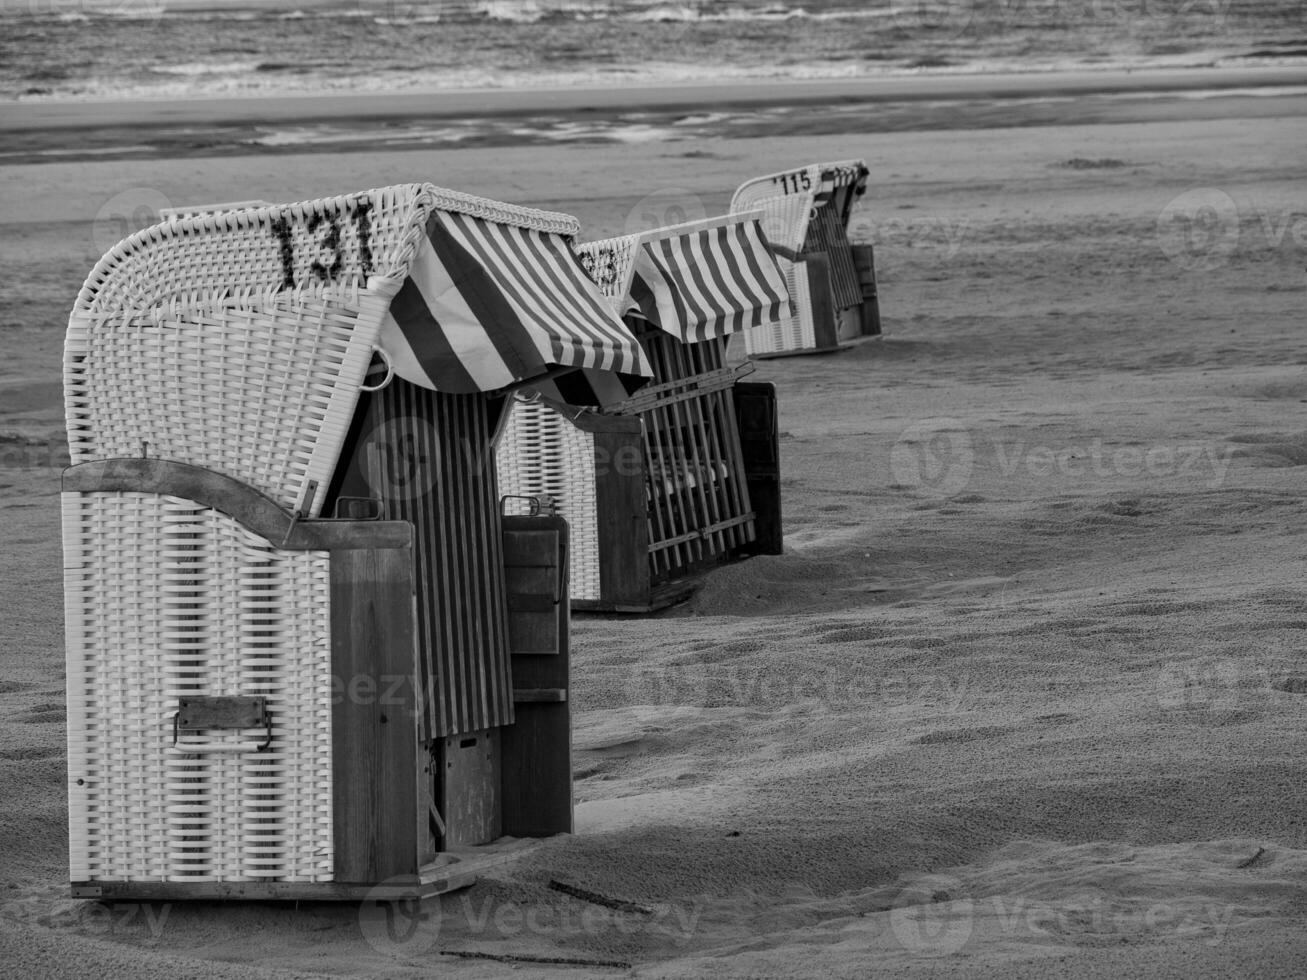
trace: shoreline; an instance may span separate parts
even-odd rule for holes
[[[791,81],[762,80],[711,85],[696,83],[673,85],[463,90],[419,93],[238,96],[184,100],[33,101],[0,103],[0,133],[180,125],[231,125],[249,123],[322,122],[350,118],[381,120],[438,119],[470,115],[511,117],[549,112],[671,110],[712,105],[733,108],[767,105],[909,102],[970,98],[1009,99],[1256,89],[1307,86],[1307,68],[1256,67],[1248,68],[1194,68],[981,74],[950,73]]]
[[[569,146],[697,146],[719,139],[838,137],[852,133],[896,133],[1254,118],[1307,119],[1307,69],[1218,70],[1036,74],[899,76],[872,80],[787,82],[763,85],[690,85],[603,89],[473,90],[406,96],[328,95],[267,98],[204,99],[180,102],[32,103],[0,105],[1,167],[46,163],[310,154]]]

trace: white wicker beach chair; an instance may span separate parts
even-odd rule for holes
[[[520,836],[571,829],[571,786],[566,689],[566,572],[547,564],[566,545],[564,524],[499,522],[485,392],[507,387],[560,368],[649,373],[637,343],[577,266],[567,243],[577,232],[576,219],[412,184],[292,205],[193,209],[134,235],[111,250],[92,271],[70,316],[65,357],[66,414],[72,459],[63,497],[68,696],[70,862],[75,895],[111,898],[359,898],[397,874],[410,883],[396,893],[454,887],[459,873],[422,868],[440,842],[477,844],[483,827]],[[329,520],[360,473],[373,511],[366,520]],[[431,786],[449,768],[444,792],[480,792],[476,806],[445,804]],[[394,452],[417,449],[410,470],[396,480]],[[375,351],[386,365],[378,387],[364,383]],[[482,786],[501,759],[516,781]],[[445,285],[452,261],[478,288]],[[502,824],[474,817],[502,797]],[[533,735],[515,740],[512,724],[526,712]]]
[[[575,608],[634,612],[657,607],[685,593],[673,580],[689,571],[733,555],[779,549],[778,494],[763,493],[775,506],[764,515],[765,533],[760,540],[750,488],[771,478],[745,460],[737,418],[738,376],[752,368],[730,369],[725,360],[725,337],[734,331],[769,323],[790,312],[784,282],[762,232],[760,211],[704,220],[577,246],[580,260],[619,314],[626,314],[654,368],[654,384],[637,392],[620,392],[598,412],[574,407],[565,378],[539,385],[535,395],[514,397],[505,411],[497,444],[497,466],[501,488],[524,497],[548,495],[572,529],[571,570]],[[769,386],[750,386],[749,400],[775,398]]]
[[[815,164],[750,180],[737,189],[731,203],[731,212],[761,209],[765,212],[764,226],[781,262],[794,304],[794,315],[742,333],[746,353],[752,356],[769,356],[834,349],[841,341],[879,332],[874,273],[869,245],[856,260],[846,234],[850,211],[856,199],[864,193],[868,169],[863,161],[846,161],[837,163]]]

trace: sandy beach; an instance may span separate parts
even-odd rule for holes
[[[1301,176],[1307,117],[1301,77],[1278,74],[1209,96],[1220,80],[1130,99],[1068,81],[1060,102],[1023,100],[978,80],[965,113],[943,92],[885,97],[910,125],[805,128],[801,111],[770,135],[521,146],[323,145],[252,153],[230,142],[163,153],[137,115],[69,108],[62,124],[22,124],[23,105],[0,108],[0,127],[26,154],[1,167],[0,429],[0,975],[27,977],[623,976],[662,977],[1299,977],[1307,957],[1307,663],[1303,656],[1307,439],[1307,209]],[[579,216],[586,239],[721,211],[744,179],[812,161],[859,157],[872,171],[851,235],[876,247],[885,335],[836,354],[759,362],[756,377],[778,385],[787,552],[715,570],[688,603],[650,619],[577,618],[573,638],[577,834],[550,840],[472,888],[431,903],[411,934],[388,933],[353,904],[172,903],[109,907],[68,899],[59,476],[64,461],[60,356],[69,308],[96,258],[161,207],[249,199],[288,202],[413,179]],[[263,116],[229,105],[151,124],[253,126]],[[648,908],[625,917],[549,889],[551,878]],[[105,129],[106,159],[52,155]],[[549,109],[574,118],[612,105],[577,93]],[[648,103],[686,113],[713,100],[666,101]]]

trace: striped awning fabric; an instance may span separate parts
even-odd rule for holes
[[[814,206],[819,208],[827,204],[839,189],[849,189],[854,196],[860,196],[865,192],[866,182],[870,172],[865,163],[861,160],[835,164],[819,165],[820,177],[814,197]]]
[[[433,210],[407,276],[384,318],[379,344],[399,377],[426,388],[453,393],[497,391],[561,369],[586,369],[648,378],[652,372],[636,340],[582,269],[567,240],[560,234],[527,225],[494,221],[455,211]]]
[[[634,257],[634,267],[629,290],[630,299],[640,315],[685,342],[695,342],[721,337],[734,331],[769,323],[790,312],[787,285],[763,232],[757,212],[664,228],[643,237]]]

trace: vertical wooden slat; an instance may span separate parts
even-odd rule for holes
[[[330,571],[332,670],[343,685],[332,709],[334,806],[333,811],[334,874],[338,883],[371,883],[418,872],[419,816],[418,715],[415,709],[415,611],[413,552],[409,549],[359,550],[333,552]]]
[[[676,537],[679,531],[675,515],[674,481],[668,477],[667,467],[674,457],[664,415],[656,410],[642,415],[646,429],[646,452],[651,492],[651,510],[656,518],[657,534],[652,536],[651,545]],[[667,575],[673,565],[684,561],[682,549],[677,546],[653,551],[655,576]],[[655,370],[654,383],[659,383],[659,365],[652,356],[651,363]]]
[[[838,331],[828,256],[823,253],[804,253],[812,311],[814,346],[819,349],[838,346]]]
[[[648,486],[648,443],[644,436],[644,427],[638,418],[611,417],[608,421],[611,429],[594,433],[596,452],[609,462],[607,472],[599,472],[596,484],[596,513],[599,554],[600,594],[606,603],[640,605],[649,599],[651,565],[649,547],[652,524],[661,525],[660,512],[650,497]],[[645,459],[645,470],[623,464],[633,457]]]
[[[778,424],[774,386],[769,383],[738,382],[733,392],[738,422],[742,458],[748,484],[751,506],[755,513],[755,552],[763,554],[781,554],[783,549],[782,520],[779,467]]]
[[[503,730],[502,759],[503,832],[513,836],[545,836],[573,831],[573,820],[570,706],[569,700],[570,672],[566,522],[556,517],[511,517],[503,519],[506,577],[516,615],[534,621],[512,632],[524,649],[514,644],[512,668],[519,699],[516,723]]]
[[[687,529],[706,528],[720,522],[723,516],[717,500],[714,460],[707,454],[706,435],[702,420],[703,398],[699,397],[678,402],[673,406],[688,448],[686,455],[694,475],[693,482],[701,508]],[[693,372],[689,364],[689,346],[672,342],[669,337],[667,346],[672,355],[671,359],[679,377],[691,377]],[[710,553],[718,553],[723,550],[723,537],[720,531],[713,531],[700,541],[699,558],[703,558]]]

